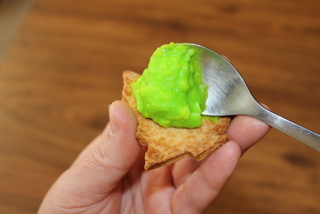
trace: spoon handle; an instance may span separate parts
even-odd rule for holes
[[[299,141],[304,144],[314,149],[319,152],[320,152],[320,135],[305,128],[276,114],[272,112],[260,105],[259,104],[260,107],[256,114],[250,116],[253,116],[265,122],[271,126],[288,135]]]

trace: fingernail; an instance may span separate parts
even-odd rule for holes
[[[119,127],[115,119],[114,118],[113,114],[114,110],[112,106],[110,106],[109,111],[110,122],[109,122],[111,133],[116,133],[118,131]]]

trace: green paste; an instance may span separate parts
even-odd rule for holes
[[[137,105],[138,110],[145,118],[150,118],[155,122],[164,127],[175,127],[194,128],[202,126],[201,114],[205,109],[205,104],[208,94],[208,86],[204,83],[201,65],[200,54],[197,49],[177,44],[171,43],[159,47],[153,54],[148,65],[148,68],[144,70],[143,74],[136,82],[132,84],[133,92]],[[216,117],[210,118],[216,121]]]

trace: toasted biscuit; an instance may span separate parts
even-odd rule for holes
[[[132,93],[131,83],[136,81],[141,75],[131,71],[124,71],[123,74],[124,85],[122,93],[123,99],[125,101],[129,104],[136,114],[138,122],[136,137],[140,145],[147,146],[148,149],[145,155],[145,170],[147,170],[159,167],[173,163],[185,157],[189,156],[199,161],[205,158],[210,153],[223,145],[228,140],[225,132],[229,125],[231,119],[228,117],[220,117],[217,123],[210,120],[203,119],[201,127],[192,129],[188,128],[175,128],[173,127],[165,128],[159,125],[152,120],[145,118],[137,111],[135,98]]]

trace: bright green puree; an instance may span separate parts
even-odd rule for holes
[[[202,125],[201,114],[205,109],[205,104],[207,97],[208,86],[204,83],[203,78],[199,51],[193,48],[177,44],[172,43],[159,47],[153,54],[146,70],[144,70],[143,74],[136,82],[132,84],[134,96],[136,100],[138,110],[145,118],[150,118],[155,122],[164,127],[177,127],[194,128]]]

